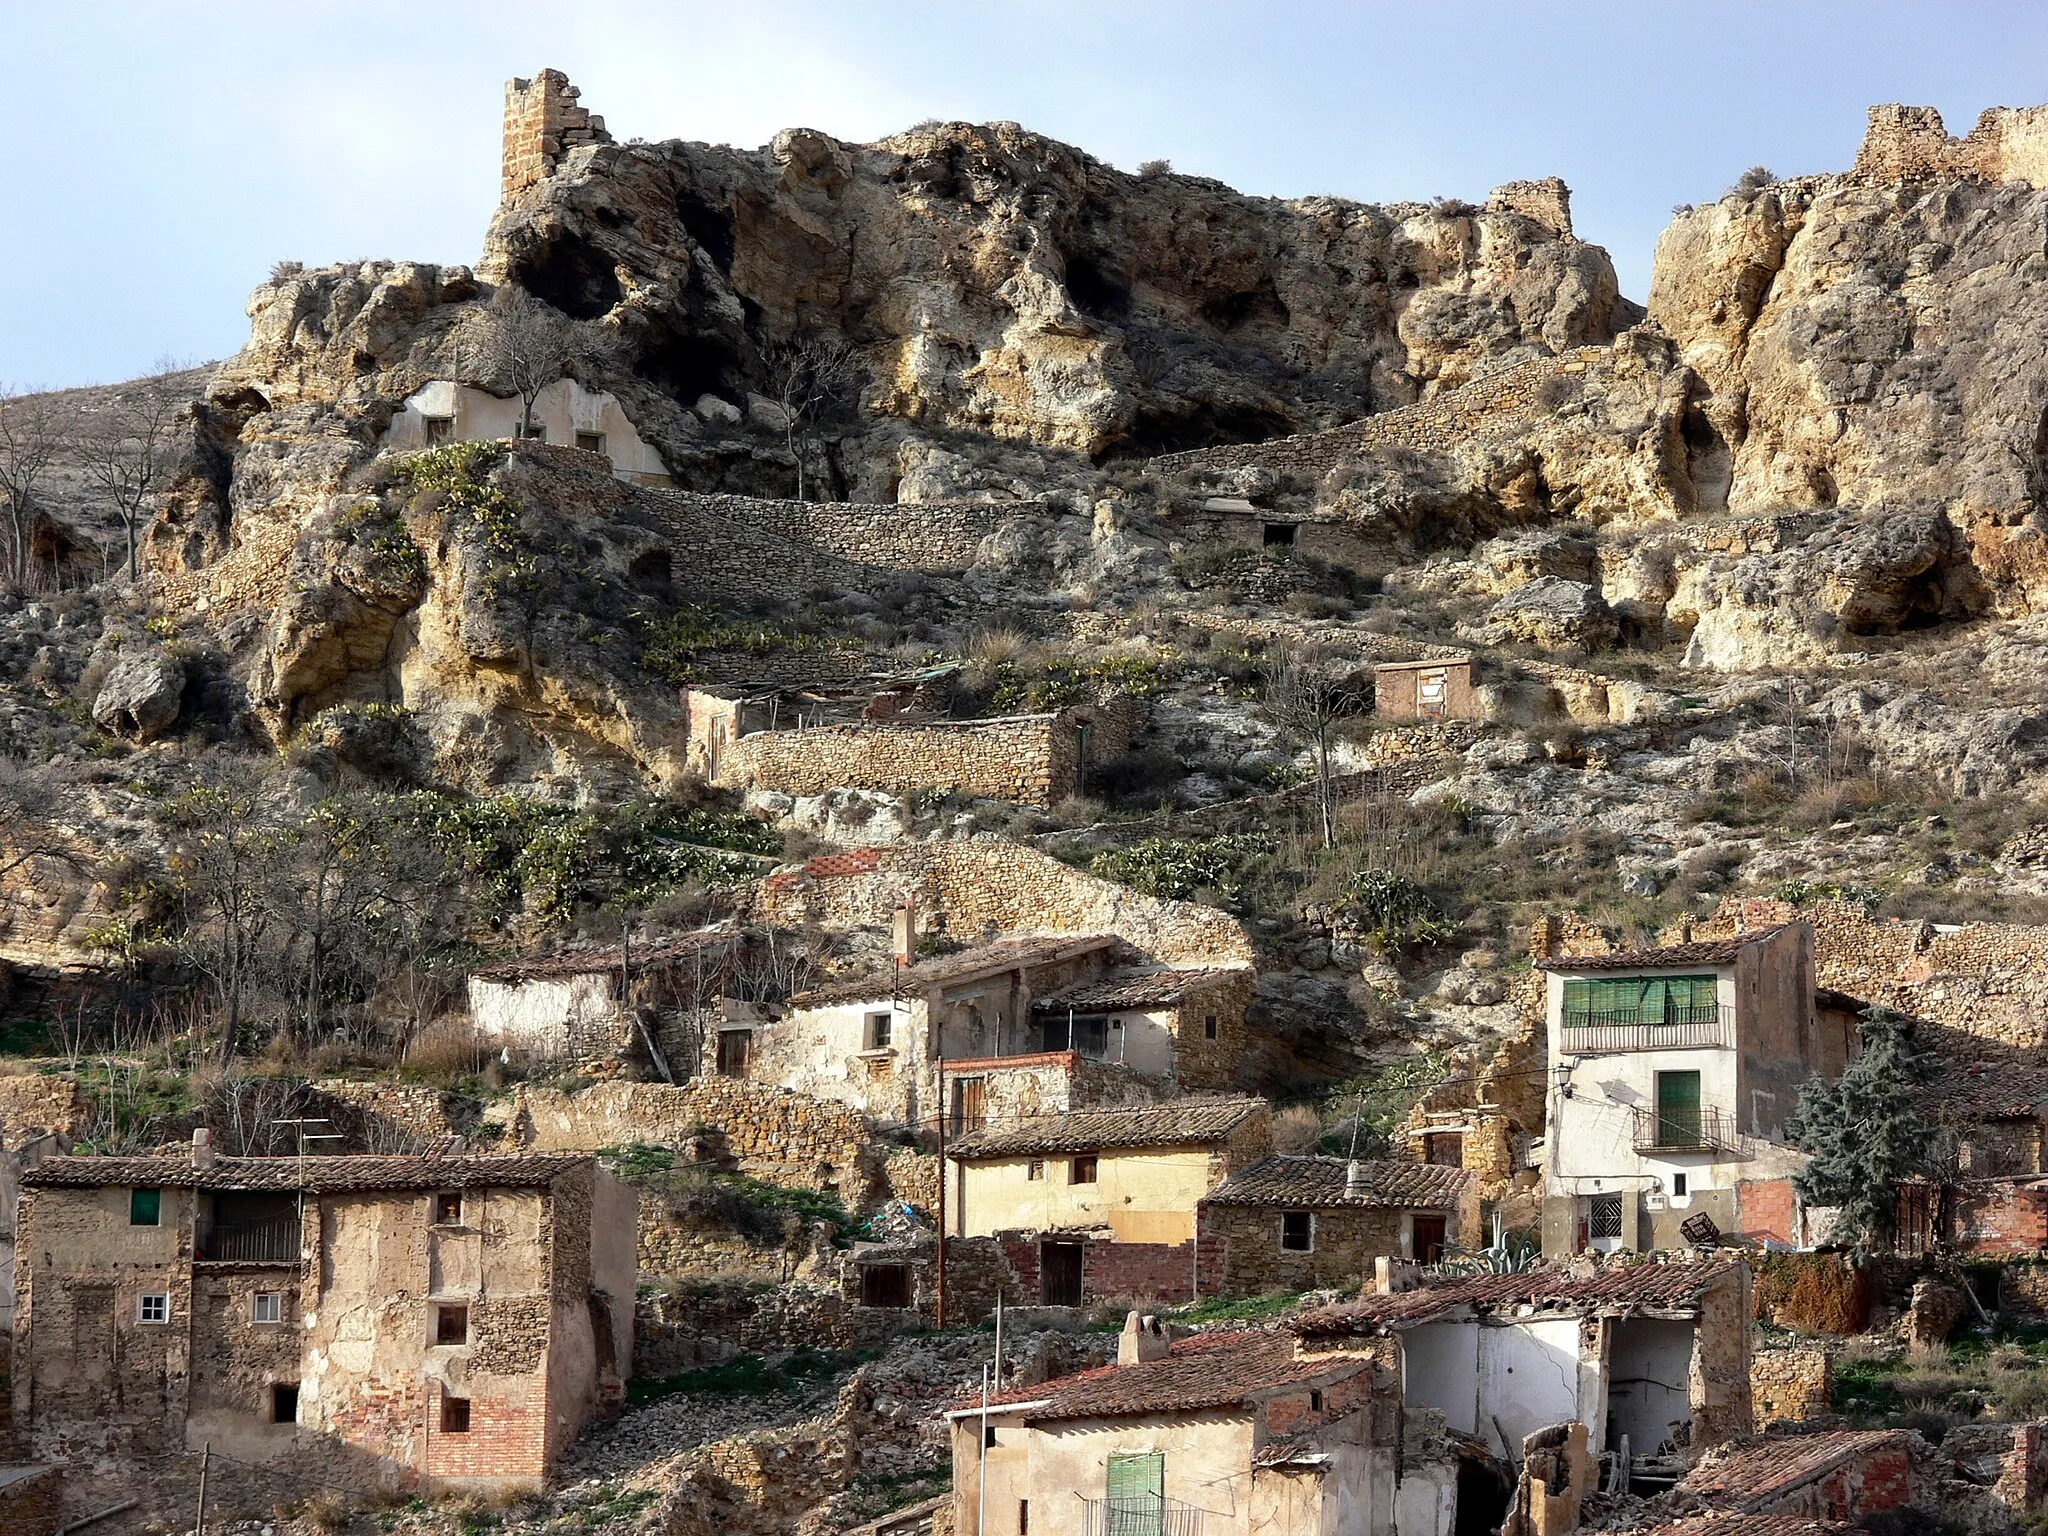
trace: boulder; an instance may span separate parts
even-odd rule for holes
[[[149,741],[164,735],[175,725],[181,710],[186,677],[183,663],[165,651],[123,655],[107,674],[92,707],[94,721],[109,732],[138,741]]]
[[[1597,589],[1587,583],[1546,575],[1524,585],[1496,602],[1479,625],[1460,626],[1461,635],[1490,645],[1522,640],[1551,648],[1574,646],[1590,650],[1610,644],[1619,636],[1617,619]]]

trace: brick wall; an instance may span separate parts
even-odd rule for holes
[[[1752,1357],[1750,1380],[1755,1425],[1759,1431],[1773,1424],[1813,1419],[1829,1411],[1834,1381],[1834,1356],[1831,1350],[1821,1345],[1796,1345],[1756,1350]]]
[[[1056,1240],[1083,1243],[1082,1305],[1129,1299],[1178,1304],[1194,1300],[1196,1243],[1132,1243],[1065,1237]],[[1017,1235],[998,1239],[1004,1259],[1018,1280],[1024,1304],[1038,1304],[1043,1298],[1039,1237]],[[1205,1249],[1200,1253],[1202,1294],[1214,1294],[1221,1279],[1219,1256]]]
[[[539,1483],[544,1475],[547,1459],[548,1417],[546,1395],[538,1381],[533,1381],[525,1393],[477,1394],[471,1400],[469,1429],[464,1433],[443,1432],[438,1417],[438,1395],[425,1392],[425,1473],[436,1481],[505,1481]]]
[[[11,1536],[55,1536],[61,1511],[62,1470],[52,1465],[0,1485],[0,1530]]]
[[[1736,1188],[1736,1207],[1740,1233],[1747,1238],[1774,1238],[1789,1246],[1804,1246],[1799,1232],[1798,1203],[1790,1179],[1738,1181]]]
[[[514,78],[506,83],[502,152],[501,195],[507,198],[552,174],[564,153],[581,145],[612,142],[602,119],[576,104],[580,93],[560,71],[545,69],[531,80]]]
[[[1964,1186],[1954,1191],[1954,1244],[1962,1251],[1983,1254],[2034,1255],[2048,1250],[2048,1191],[2002,1181]]]

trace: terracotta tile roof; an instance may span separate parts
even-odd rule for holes
[[[1788,923],[1749,931],[1727,938],[1701,941],[1669,947],[1602,954],[1566,955],[1536,959],[1534,969],[1561,972],[1666,968],[1700,965],[1720,966],[1733,963],[1742,949],[1776,936]]]
[[[545,1188],[568,1172],[595,1161],[585,1154],[534,1154],[519,1156],[399,1156],[217,1157],[209,1167],[200,1167],[187,1156],[65,1156],[46,1159],[22,1174],[24,1185],[47,1187],[125,1186],[323,1192],[481,1188]]]
[[[1166,1357],[1138,1364],[1105,1366],[1035,1386],[1012,1388],[990,1400],[990,1405],[1029,1404],[1021,1416],[1028,1422],[1144,1416],[1226,1407],[1254,1402],[1283,1389],[1338,1380],[1372,1368],[1372,1361],[1360,1356],[1297,1358],[1293,1337],[1276,1329],[1202,1333],[1173,1342]],[[979,1408],[979,1398],[956,1402],[953,1412]]]
[[[2009,1057],[1993,1047],[1981,1059],[1960,1059],[1944,1054],[1943,1043],[1924,1027],[1919,1032],[1921,1046],[1938,1059],[1934,1077],[1915,1091],[1925,1109],[1946,1121],[2036,1117],[2048,1106],[2048,1068],[2020,1058],[2016,1050]],[[1986,1042],[1971,1039],[1966,1047],[1984,1051]]]
[[[1198,1096],[1147,1105],[1077,1111],[1062,1115],[1037,1116],[1008,1126],[973,1132],[947,1144],[948,1156],[963,1158],[1016,1156],[1050,1152],[1084,1152],[1102,1149],[1192,1146],[1221,1142],[1251,1117],[1267,1110],[1266,1100],[1252,1097]]]
[[[1677,1486],[1683,1491],[1750,1513],[1851,1461],[1885,1449],[1908,1449],[1915,1436],[1906,1429],[1850,1430],[1767,1437],[1746,1441],[1708,1453]]]
[[[618,971],[622,957],[619,945],[609,944],[502,961],[472,972],[472,978],[498,982],[511,982]],[[726,927],[683,934],[631,947],[629,960],[635,971],[680,961],[737,941],[741,935],[733,928]]]
[[[1209,1204],[1311,1208],[1361,1207],[1365,1208],[1412,1207],[1454,1209],[1474,1176],[1463,1168],[1417,1163],[1373,1161],[1360,1163],[1365,1183],[1355,1192],[1348,1185],[1349,1160],[1340,1157],[1279,1155],[1264,1160],[1236,1174],[1207,1197]]]
[[[1304,1336],[1363,1334],[1422,1323],[1464,1308],[1480,1313],[1528,1305],[1544,1311],[1575,1312],[1627,1311],[1638,1308],[1685,1310],[1695,1307],[1705,1294],[1740,1271],[1740,1262],[1617,1265],[1588,1275],[1562,1270],[1538,1270],[1519,1274],[1445,1280],[1404,1292],[1373,1294],[1304,1314],[1293,1325]]]
[[[877,872],[880,865],[880,849],[873,847],[863,847],[844,852],[822,855],[810,860],[798,868],[777,871],[769,875],[764,883],[768,889],[781,890],[795,886],[805,878],[821,879]]]
[[[1120,972],[1034,1000],[1034,1011],[1061,1013],[1071,1009],[1093,1012],[1174,1005],[1188,994],[1202,992],[1230,979],[1250,974],[1246,967],[1187,967],[1174,969]]]
[[[800,1008],[918,993],[932,987],[969,980],[1014,969],[1056,963],[1109,947],[1117,941],[1112,934],[1066,934],[1014,937],[915,962],[907,967],[874,970],[864,975],[814,988],[791,999],[793,1007]]]
[[[1695,1517],[1631,1532],[1629,1536],[1832,1536],[1846,1528],[1804,1516],[1755,1514],[1728,1512]]]

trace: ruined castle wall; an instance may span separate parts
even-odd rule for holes
[[[501,193],[505,198],[552,175],[563,154],[578,146],[611,142],[602,119],[577,104],[580,93],[559,70],[545,69],[532,79],[512,79],[506,84],[502,152]]]
[[[1950,138],[1940,113],[1932,108],[1885,104],[1870,107],[1867,132],[1850,176],[1852,180],[1881,184],[1939,181],[2025,182],[2037,187],[2048,186],[2048,108],[1987,108],[1966,138]]]

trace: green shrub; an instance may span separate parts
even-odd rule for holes
[[[1386,869],[1364,869],[1355,874],[1346,893],[1345,905],[1362,931],[1382,950],[1394,951],[1446,942],[1457,933],[1457,925],[1447,918],[1436,901],[1411,877]]]
[[[1277,839],[1262,833],[1236,833],[1201,839],[1149,838],[1128,847],[1103,851],[1089,862],[1090,873],[1152,895],[1184,900],[1206,890],[1229,900],[1239,896],[1249,863],[1278,849]]]

